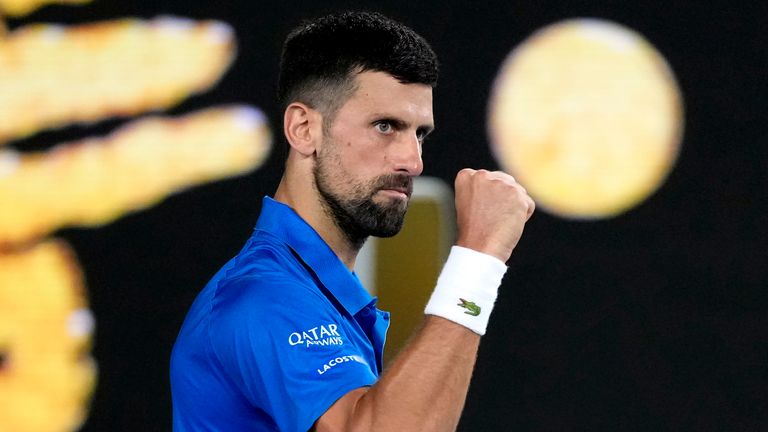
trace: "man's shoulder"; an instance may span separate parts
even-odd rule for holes
[[[230,305],[249,305],[249,307],[270,307],[269,305],[321,300],[323,296],[311,272],[292,251],[289,247],[265,232],[256,232],[239,254],[229,262],[216,278],[215,285],[214,302]]]
[[[232,259],[225,268],[221,280],[233,280],[256,277],[260,280],[275,282],[277,280],[311,280],[311,275],[298,256],[283,242],[266,231],[256,231],[239,254]]]

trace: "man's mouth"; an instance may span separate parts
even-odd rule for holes
[[[406,176],[401,177],[399,176],[392,176],[394,177],[389,177],[384,180],[378,189],[379,190],[395,196],[402,197],[409,199],[412,193],[413,183],[411,178]]]
[[[388,194],[400,197],[407,199],[410,198],[410,193],[408,189],[406,188],[384,188],[379,190]]]

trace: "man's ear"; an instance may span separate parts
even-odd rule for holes
[[[293,149],[302,155],[307,156],[311,155],[317,150],[317,146],[322,140],[322,115],[316,110],[311,108],[305,104],[300,102],[294,102],[289,104],[284,113],[284,133],[288,142]]]

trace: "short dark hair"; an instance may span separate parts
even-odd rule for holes
[[[355,90],[354,75],[367,71],[386,72],[403,83],[418,83],[436,87],[438,76],[438,63],[436,55],[425,39],[406,26],[378,13],[368,12],[344,12],[325,16],[315,20],[305,22],[289,33],[283,46],[278,87],[278,96],[283,109],[296,100],[320,111],[328,122]]]

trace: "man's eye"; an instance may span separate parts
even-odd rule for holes
[[[391,133],[393,129],[391,124],[387,122],[380,122],[375,124],[375,127],[378,132],[386,134]]]

